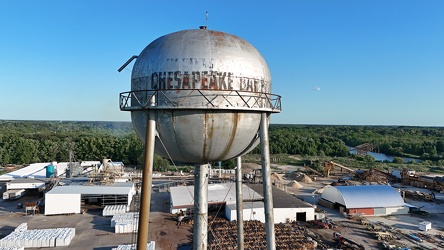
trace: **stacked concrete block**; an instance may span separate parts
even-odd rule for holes
[[[126,205],[112,205],[110,206],[106,206],[104,207],[102,215],[106,217],[107,216],[113,216],[119,214],[123,214],[127,212],[128,210],[128,206]]]
[[[112,250],[136,250],[136,245],[134,244],[130,245],[120,245],[116,248],[112,248]],[[155,250],[155,241],[151,241],[151,242],[147,244],[147,250]]]
[[[138,230],[138,222],[136,221],[132,222],[128,222],[120,223],[120,222],[115,225],[115,233],[130,233],[137,232]]]
[[[138,221],[139,217],[139,213],[137,212],[128,212],[130,213],[118,214],[114,215],[112,219],[111,220],[111,227],[116,227],[114,226],[118,223],[122,223],[121,224],[126,222],[133,223],[133,221]]]
[[[19,225],[14,231],[15,232],[20,232],[27,231],[28,229],[27,223],[23,223]]]
[[[23,230],[24,226],[20,225],[20,228],[16,230],[4,238],[0,240],[0,247],[23,247],[27,248],[34,247],[52,247],[65,246],[69,245],[72,239],[75,235],[75,228],[60,228],[52,229],[30,230]]]
[[[134,212],[129,212],[131,213],[119,214],[114,215],[111,221],[111,227],[115,227],[115,233],[130,233],[137,232],[138,228],[138,224],[139,214]]]

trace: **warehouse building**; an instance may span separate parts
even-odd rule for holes
[[[363,185],[361,186],[330,186],[326,187],[322,194],[318,204],[331,209],[339,209],[339,211],[343,213],[345,212],[349,214],[359,214],[367,216],[382,216],[398,214],[408,214],[409,210],[408,206],[404,202],[399,191],[389,185]]]
[[[226,204],[235,204],[236,200],[236,194],[235,183],[222,183],[218,184],[208,184],[208,203],[210,208],[215,207],[219,207]],[[175,187],[170,187],[170,212],[173,214],[179,213],[181,211],[191,210],[194,205],[194,186],[177,186]],[[243,200],[248,201],[261,201],[263,197],[251,189],[247,186],[243,184],[242,186]]]
[[[273,196],[274,216],[275,223],[285,223],[293,221],[307,221],[315,219],[315,215],[314,208],[310,205],[294,197],[273,186],[272,192]],[[235,183],[225,183],[223,184],[210,184],[208,188],[208,199],[209,209],[214,208],[221,208],[225,213],[226,218],[231,221],[236,220],[237,216],[236,207],[236,194]],[[263,186],[259,184],[255,185],[248,185],[242,184],[243,206],[243,216],[244,220],[258,220],[265,223],[265,217],[263,197]],[[170,188],[171,195],[170,200],[170,211],[173,215],[182,211],[191,211],[194,205],[194,186],[179,186]]]
[[[321,218],[324,215],[316,214],[313,206],[285,192],[274,186],[272,186],[273,209],[274,217],[274,223],[286,223],[294,221],[309,221]],[[250,217],[265,223],[265,218],[264,203],[254,204],[252,208],[248,207],[252,204],[249,202],[245,202],[243,215],[245,220],[249,220]],[[254,191],[263,196],[263,184],[249,184],[248,186]],[[236,220],[236,208],[232,206],[227,206],[226,214],[231,214],[229,220]]]
[[[30,179],[15,179],[10,181],[6,183],[6,190],[28,189],[38,189],[43,187],[47,184],[48,180],[43,178],[41,179],[36,179],[32,178]]]
[[[125,205],[130,206],[133,197],[136,192],[135,190],[134,183],[130,182],[125,183],[114,183],[111,185],[80,185],[58,186],[55,187],[45,194],[45,215],[70,214],[77,213],[81,213],[81,207],[82,203],[89,204],[96,204],[101,206],[114,205]]]
[[[33,163],[27,166],[5,174],[0,175],[0,181],[10,181],[16,179],[39,179],[50,178],[52,175],[58,177],[64,177],[66,174],[68,168],[69,170],[69,162],[49,162],[47,163]],[[81,168],[84,172],[92,170],[92,167],[100,165],[100,161],[85,161],[80,163]],[[123,165],[123,163],[113,163],[118,166]]]

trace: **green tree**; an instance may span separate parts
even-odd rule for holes
[[[375,159],[372,155],[368,154],[364,156],[364,161],[367,162],[374,162],[375,160]]]
[[[33,140],[20,137],[16,138],[13,139],[15,139],[12,144],[12,161],[17,164],[29,164],[33,162],[38,162],[39,160],[37,156],[37,153],[38,141]]]
[[[392,161],[392,163],[401,164],[405,163],[404,162],[403,158],[399,157],[395,157]]]
[[[222,166],[223,169],[234,169],[236,166],[235,159],[228,159],[230,160],[222,161],[221,167]],[[218,165],[216,164],[212,165],[214,166]]]
[[[169,161],[162,157],[156,154],[154,155],[153,164],[153,169],[156,171],[165,171],[167,170],[169,165]]]

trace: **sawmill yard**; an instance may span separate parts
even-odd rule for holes
[[[309,249],[331,249],[338,246],[338,239],[334,240],[334,234],[338,233],[342,240],[340,249],[394,249],[395,246],[413,249],[442,249],[444,245],[443,231],[444,227],[444,194],[436,192],[434,200],[425,199],[421,194],[431,194],[429,190],[398,183],[391,185],[400,190],[408,191],[405,201],[418,209],[422,213],[413,213],[402,215],[376,216],[363,216],[359,214],[350,214],[346,215],[338,210],[324,207],[319,205],[320,193],[324,188],[347,176],[343,173],[332,172],[330,177],[324,177],[306,172],[303,167],[280,165],[273,165],[273,170],[277,173],[287,173],[293,171],[305,173],[277,174],[279,182],[273,181],[275,186],[308,203],[316,206],[317,210],[325,213],[325,219],[313,221],[295,222],[276,224],[275,228],[277,249],[295,249],[305,247]],[[119,245],[135,243],[136,237],[135,233],[116,234],[111,226],[111,217],[102,217],[102,209],[97,207],[85,207],[85,214],[47,216],[39,214],[31,215],[25,215],[22,211],[17,209],[17,204],[35,200],[37,197],[25,196],[18,200],[12,201],[0,201],[0,238],[4,237],[22,223],[27,223],[29,229],[44,229],[66,227],[75,227],[76,233],[70,244],[63,249],[98,249],[102,250],[115,248]],[[162,186],[154,189],[152,196],[149,235],[149,241],[156,241],[156,249],[179,249],[183,250],[191,249],[193,228],[191,220],[177,226],[176,216],[170,213],[170,198],[167,186]],[[224,218],[223,209],[217,212],[213,211],[208,215],[210,224],[208,249],[236,249],[236,222],[230,222]],[[244,221],[244,227],[245,243],[246,249],[265,249],[265,225],[257,221]],[[426,231],[418,231],[419,224],[425,221],[431,222],[431,229]],[[377,184],[370,181],[359,181],[350,179],[348,185]],[[258,168],[257,164],[246,164],[244,173]]]

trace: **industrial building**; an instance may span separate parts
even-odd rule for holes
[[[284,223],[292,221],[307,221],[315,219],[315,215],[314,208],[310,205],[294,197],[275,187],[272,190],[273,195],[274,217],[275,223]],[[222,184],[210,184],[208,187],[208,203],[210,208],[213,207],[225,206],[225,216],[230,221],[236,220],[236,196],[235,183],[226,183]],[[256,184],[250,184],[248,185],[242,184],[243,206],[243,216],[244,220],[258,220],[265,223],[265,217],[262,185]],[[184,211],[193,209],[194,203],[194,186],[178,186],[170,188],[170,212],[174,214]]]
[[[18,199],[26,194],[36,196],[35,201],[29,203],[35,208],[37,206],[44,210],[45,215],[82,213],[82,205],[88,204],[101,206],[114,205],[124,205],[129,207],[136,192],[134,183],[130,182],[131,176],[124,174],[123,162],[113,162],[107,158],[102,163],[95,161],[63,163],[52,162],[50,163],[34,163],[22,168],[0,176],[1,186],[3,191],[3,199]],[[44,194],[44,199],[39,198]]]
[[[10,190],[25,189],[29,190],[30,189],[38,189],[44,187],[48,181],[48,180],[44,178],[40,179],[36,179],[33,178],[29,179],[15,179],[10,181],[6,183],[6,190]]]
[[[320,215],[316,215],[315,210],[313,206],[285,192],[274,186],[272,186],[273,207],[274,217],[274,223],[286,223],[294,221],[309,221],[313,220],[318,219]],[[260,184],[249,184],[248,186],[260,195],[263,195],[263,186]],[[244,205],[244,219],[250,217],[249,213],[253,213],[256,211],[246,208],[245,207],[247,201]],[[263,220],[259,219],[261,222],[265,222],[265,212],[258,214],[264,216]],[[234,215],[236,215],[236,210],[234,210]],[[230,220],[234,220],[237,218],[235,217]],[[245,210],[248,210],[247,215]],[[256,217],[258,216],[256,212]],[[233,211],[230,212],[233,214]]]
[[[410,208],[404,203],[403,199],[397,189],[387,185],[362,185],[360,186],[327,186],[324,190],[318,203],[319,204],[325,207],[333,209],[338,209],[342,212],[345,212],[349,214],[360,214],[366,216],[382,216],[400,214],[408,214]]]
[[[8,173],[0,175],[0,181],[9,181],[22,178],[29,179],[36,179],[49,178],[52,176],[57,177],[66,176],[67,169],[69,169],[69,162],[49,162],[47,163],[34,163],[30,165]],[[101,164],[100,161],[85,161],[80,163],[80,165],[84,171],[84,173],[91,171],[93,166],[98,166]]]
[[[208,201],[209,207],[214,206],[219,206],[227,204],[236,204],[236,194],[235,183],[222,183],[218,184],[208,184]],[[170,187],[170,213],[175,214],[183,210],[192,209],[194,205],[194,186],[177,186],[175,187]],[[242,186],[243,200],[248,201],[261,201],[263,198],[263,196],[258,194],[247,186],[243,184]]]
[[[97,204],[101,206],[112,205],[125,205],[130,206],[134,194],[136,193],[134,183],[130,182],[124,183],[119,183],[115,183],[110,185],[79,185],[57,186],[45,194],[45,215],[81,213],[81,208],[82,202],[87,203]]]

